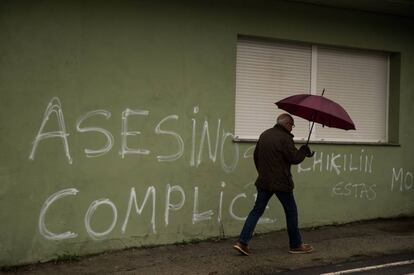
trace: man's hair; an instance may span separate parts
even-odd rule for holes
[[[277,124],[285,126],[283,125],[285,125],[290,122],[293,122],[293,120],[292,116],[286,113],[284,113],[280,115],[277,118]]]

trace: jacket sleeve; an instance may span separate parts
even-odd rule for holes
[[[282,150],[284,156],[290,164],[298,164],[302,162],[305,159],[306,155],[305,151],[301,149],[298,150],[295,146],[293,142],[293,140],[290,140],[286,142],[283,147]]]

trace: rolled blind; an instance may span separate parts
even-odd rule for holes
[[[344,49],[318,46],[317,77],[317,91],[321,91],[325,88],[325,96],[339,103],[348,113],[356,125],[357,131],[345,131],[337,129],[324,127],[318,125],[315,130],[315,140],[375,142],[387,142],[387,118],[388,74],[388,54],[381,52]]]
[[[315,124],[311,140],[318,141],[367,142],[387,142],[388,94],[389,64],[389,54],[384,52],[349,49],[293,43],[269,41],[246,38],[239,38],[237,46],[235,126],[235,134],[237,139],[257,140],[262,131],[274,125],[276,121],[276,117],[284,111],[277,108],[273,103],[290,95],[313,92],[319,94],[325,89],[325,96],[340,104],[348,113],[356,125],[357,131],[346,131],[339,129],[325,127]],[[294,117],[296,126],[293,131],[296,140],[304,140],[308,138],[309,123],[301,118]]]
[[[309,93],[311,76],[311,46],[281,42],[249,40],[250,39],[239,39],[237,46],[236,95],[235,118],[235,134],[238,139],[258,139],[261,132],[268,128],[273,127],[276,122],[276,117],[285,111],[278,109],[274,103],[282,98],[299,93]],[[296,139],[303,139],[307,136],[309,125],[307,121],[299,118],[295,118],[295,122],[296,126],[293,131]]]

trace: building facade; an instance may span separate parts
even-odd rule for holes
[[[165,3],[161,1],[44,1],[3,1],[0,5],[0,66],[0,209],[0,266],[13,265],[49,260],[64,255],[81,255],[128,247],[166,244],[238,235],[255,198],[255,170],[252,157],[258,133],[273,126],[278,111],[274,103],[284,96],[299,93],[319,93],[326,87],[326,96],[338,100],[355,120],[357,130],[352,132],[317,128],[311,140],[314,157],[293,168],[301,227],[307,227],[379,218],[414,215],[414,143],[414,76],[414,15],[407,9],[390,12],[363,7],[326,6],[317,1],[180,1]],[[257,227],[257,232],[283,229],[285,225],[283,212],[277,201],[273,199]],[[306,121],[297,118],[294,133],[299,146],[309,129]]]

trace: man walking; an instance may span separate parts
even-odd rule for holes
[[[249,214],[246,220],[240,235],[239,240],[233,247],[245,256],[251,253],[248,247],[248,244],[252,237],[256,225],[259,219],[262,215],[271,197],[275,194],[282,205],[285,213],[290,248],[289,253],[308,253],[314,250],[310,244],[304,244],[298,227],[298,215],[297,208],[293,193],[294,185],[290,169],[292,164],[299,164],[307,157],[313,156],[308,146],[304,145],[298,150],[295,146],[291,132],[294,126],[294,120],[289,114],[285,113],[278,116],[276,125],[261,134],[256,146],[254,153],[254,162],[258,173],[258,177],[255,183],[257,190],[257,196],[254,207]]]

